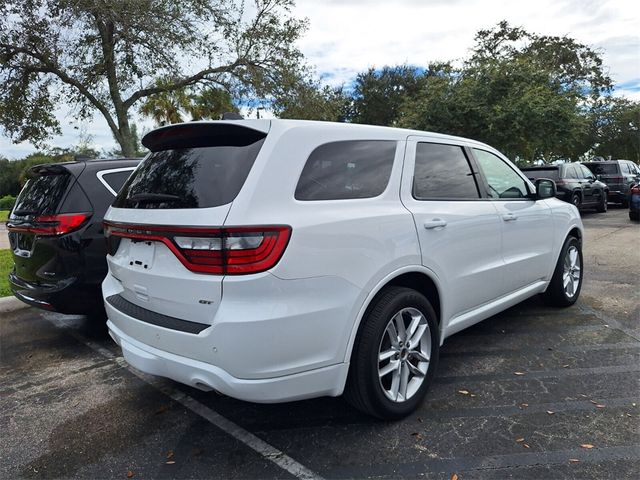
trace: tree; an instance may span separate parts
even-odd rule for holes
[[[640,164],[640,103],[621,98],[608,98],[599,110],[594,123],[594,144],[593,153],[606,157],[610,156],[614,159],[628,159]]]
[[[447,65],[433,66],[420,78],[418,93],[404,102],[401,117],[401,125],[471,137],[492,144],[512,157],[521,157],[531,160],[535,159],[576,158],[590,148],[590,117],[604,98],[611,93],[612,82],[604,72],[599,54],[590,48],[567,37],[539,36],[501,22],[493,29],[478,32],[472,54],[458,70]]]
[[[275,114],[279,118],[328,121],[345,121],[346,111],[348,99],[344,92],[342,87],[334,88],[327,86],[321,86],[311,78],[301,79],[293,84],[285,87],[279,92],[275,94],[271,105]]]
[[[183,0],[175,2],[112,0],[108,2],[92,0],[0,0],[0,124],[13,140],[40,143],[61,130],[53,113],[56,106],[63,102],[73,105],[79,118],[87,118],[97,110],[106,120],[124,155],[131,156],[135,151],[130,115],[138,102],[154,94],[167,93],[202,85],[233,91],[236,95],[263,98],[271,92],[283,76],[297,69],[303,57],[294,44],[305,28],[305,22],[290,17],[293,0],[255,0],[252,8],[245,9],[244,3],[231,0]],[[161,84],[156,84],[156,78],[171,79]]]
[[[389,126],[395,125],[401,106],[406,98],[414,96],[417,92],[419,72],[413,67],[404,65],[402,66],[386,66],[379,70],[372,68],[358,75],[356,79],[354,89],[351,121],[358,123]]]

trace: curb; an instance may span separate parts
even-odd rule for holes
[[[17,297],[10,296],[8,297],[0,297],[0,313],[7,313],[19,310],[28,308],[30,306],[15,298]]]

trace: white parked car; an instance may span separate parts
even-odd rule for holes
[[[241,120],[178,124],[154,130],[142,139],[151,152],[126,182],[104,220],[109,246],[109,273],[102,285],[110,333],[122,350],[126,361],[138,369],[200,388],[255,402],[275,402],[344,394],[359,409],[382,418],[400,418],[419,406],[434,375],[440,346],[451,335],[541,292],[553,305],[569,306],[577,300],[582,282],[582,224],[575,206],[555,199],[555,184],[549,180],[538,180],[535,186],[497,150],[476,141],[432,133],[362,125],[280,120]]]

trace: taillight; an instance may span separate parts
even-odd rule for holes
[[[199,273],[222,274],[246,274],[262,272],[275,266],[282,256],[290,238],[291,226],[261,226],[212,228],[190,227],[175,227],[121,224],[105,221],[105,234],[109,240],[111,236],[140,240],[160,241],[170,249],[188,270]],[[111,255],[115,254],[114,250],[110,249]]]
[[[635,186],[631,187],[631,190],[630,190],[632,194],[640,194],[640,185],[633,185]]]
[[[67,213],[69,214],[47,215],[39,216],[28,222],[16,223],[10,219],[7,225],[9,231],[29,233],[41,235],[61,235],[66,234],[78,229],[91,217],[91,213]]]

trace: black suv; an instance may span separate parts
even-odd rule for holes
[[[547,165],[522,168],[521,170],[533,181],[542,178],[547,178],[555,181],[557,189],[557,198],[572,203],[579,208],[594,208],[599,212],[606,212],[609,192],[609,187],[604,183],[597,180],[594,174],[581,163],[576,162],[554,165]]]
[[[624,207],[628,207],[630,191],[630,187],[640,179],[640,167],[633,162],[628,160],[607,160],[597,161],[585,162],[585,166],[596,175],[598,179],[606,183],[610,189],[609,200],[615,203],[620,203]]]
[[[106,249],[102,223],[103,217],[118,191],[138,164],[140,159],[79,160],[65,163],[38,165],[28,171],[29,179],[20,193],[7,223],[10,244],[15,265],[9,276],[10,285],[15,296],[27,304],[49,310],[70,314],[103,315],[104,310],[101,295],[101,284],[107,272]]]

